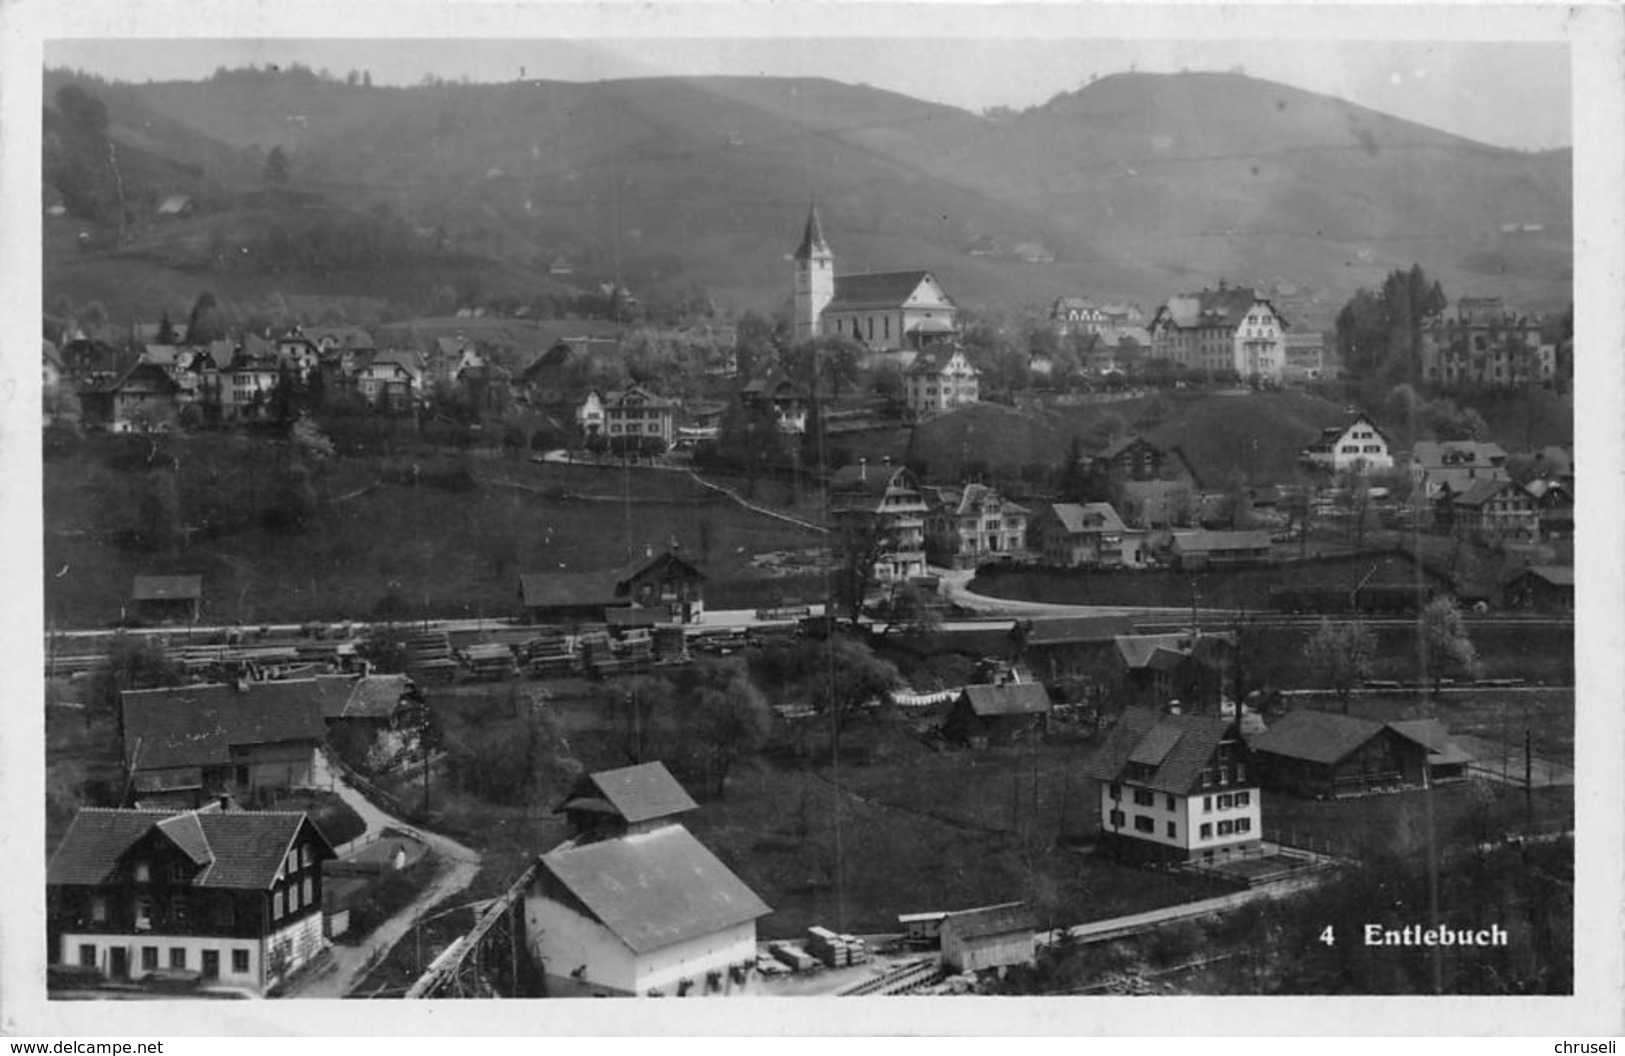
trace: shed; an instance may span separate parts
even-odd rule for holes
[[[526,573],[520,575],[520,591],[527,618],[531,623],[586,621],[598,622],[604,619],[606,609],[617,605],[615,594],[617,575],[614,571]]]
[[[1321,798],[1337,798],[1422,784],[1429,749],[1418,737],[1367,719],[1300,708],[1286,715],[1249,740],[1263,786]]]
[[[1052,704],[1044,685],[1033,682],[998,685],[971,685],[964,688],[954,702],[943,724],[943,733],[951,741],[982,748],[991,744],[1007,744],[1045,728]]]
[[[949,914],[946,910],[898,915],[898,922],[904,933],[904,941],[912,945],[936,946],[940,941],[943,923]]]
[[[177,620],[194,621],[198,618],[202,596],[202,575],[141,575],[134,577],[131,597],[136,616],[140,619],[162,621]]]
[[[1560,613],[1573,613],[1575,603],[1573,566],[1547,565],[1532,565],[1519,570],[1509,577],[1503,589],[1504,604],[1510,608]]]
[[[1002,968],[1016,964],[1030,965],[1035,961],[1037,921],[1031,909],[1023,901],[948,913],[940,925],[943,963],[955,971],[970,972]]]
[[[1468,767],[1474,759],[1452,740],[1446,727],[1435,718],[1389,722],[1388,727],[1400,735],[1426,747],[1429,781],[1433,784],[1447,783],[1466,779]]]

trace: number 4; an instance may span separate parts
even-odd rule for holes
[[[1327,925],[1321,932],[1319,936],[1319,941],[1328,946],[1335,946],[1335,938],[1333,926]]]

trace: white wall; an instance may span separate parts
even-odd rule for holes
[[[169,951],[173,946],[186,949],[186,970],[202,972],[203,950],[217,950],[220,955],[220,982],[257,989],[261,987],[260,973],[262,954],[260,943],[257,939],[201,936],[172,936],[148,933],[133,936],[127,935],[64,933],[60,940],[60,958],[64,965],[79,966],[79,948],[83,943],[96,946],[96,966],[105,975],[111,972],[110,948],[117,946],[126,948],[130,979],[143,978],[150,971],[141,967],[141,949],[146,946],[156,946],[159,951],[159,969],[169,968]],[[248,970],[239,973],[232,970],[232,950],[248,950]]]
[[[729,964],[754,964],[757,952],[754,920],[637,956],[604,926],[555,901],[536,896],[526,898],[526,923],[532,955],[549,975],[568,977],[579,965],[586,965],[583,981],[641,997],[653,988],[675,997],[679,980],[686,978],[693,984],[689,996],[702,996],[706,991],[705,977],[710,970],[724,973],[724,991],[738,988],[726,977]]]
[[[323,933],[323,913],[315,912],[271,933],[266,942],[266,986],[274,985],[281,978],[293,973],[319,953],[326,943]],[[272,966],[278,961],[279,950],[286,958],[279,976],[271,976]]]
[[[1133,803],[1134,786],[1122,784],[1121,801],[1111,800],[1111,783],[1103,781],[1100,786],[1100,818],[1102,830],[1181,850],[1193,854],[1255,841],[1261,838],[1261,793],[1256,787],[1215,789],[1187,796],[1173,795],[1174,809],[1168,809],[1167,793],[1153,792],[1154,803],[1146,807]],[[1218,835],[1218,822],[1249,819],[1249,831],[1222,836]],[[1234,796],[1237,792],[1247,792],[1248,806],[1219,809],[1219,795]],[[1154,819],[1154,832],[1146,833],[1133,828],[1136,814]],[[1114,830],[1109,817],[1113,809],[1121,810],[1125,818],[1121,827]],[[1204,840],[1200,835],[1201,824],[1212,824],[1212,835]],[[1169,821],[1175,822],[1175,835],[1169,838],[1166,826]]]

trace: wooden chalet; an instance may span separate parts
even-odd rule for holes
[[[1463,779],[1470,758],[1452,743],[1443,727],[1433,720],[1385,724],[1356,717],[1302,709],[1287,714],[1248,740],[1264,787],[1322,799],[1340,798],[1421,786],[1428,782]]]
[[[1573,613],[1575,605],[1574,566],[1550,565],[1531,565],[1517,571],[1508,578],[1503,589],[1504,604],[1509,608],[1552,613]]]
[[[1033,682],[998,685],[969,685],[963,689],[952,705],[942,727],[944,735],[951,742],[977,747],[1004,745],[1041,734],[1046,727],[1052,704],[1044,685]]]
[[[672,551],[655,556],[628,574],[606,571],[520,574],[521,599],[530,623],[556,623],[605,622],[608,610],[629,607],[653,612],[657,623],[691,623],[700,621],[704,610],[703,591],[704,573]]]

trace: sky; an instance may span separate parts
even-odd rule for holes
[[[369,71],[375,84],[413,85],[429,75],[448,80],[497,81],[526,77],[575,81],[672,74],[816,76],[869,85],[976,111],[996,106],[1027,108],[1084,85],[1093,76],[1126,71],[1232,70],[1328,94],[1497,146],[1544,150],[1572,144],[1570,53],[1560,40],[1336,40],[1298,35],[1284,38],[1162,37],[1103,38],[1076,32],[1037,37],[1008,32],[1003,21],[986,36],[953,35],[898,38],[891,23],[860,36],[783,35],[742,37],[683,23],[681,35],[663,37],[610,35],[517,39],[424,39],[316,40],[261,38],[145,40],[45,40],[45,64],[83,69],[114,80],[204,79],[218,67],[297,63],[342,75],[353,69]]]

